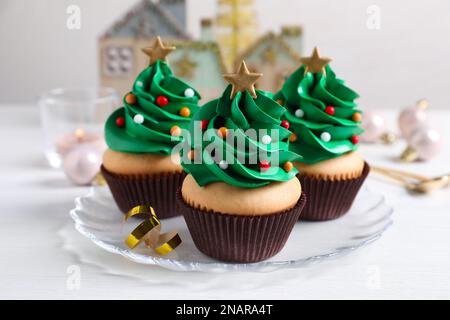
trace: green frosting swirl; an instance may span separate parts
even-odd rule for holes
[[[190,173],[200,186],[221,181],[234,186],[245,188],[254,188],[263,186],[275,181],[287,181],[295,177],[298,172],[295,168],[288,172],[281,167],[288,161],[296,161],[302,157],[289,150],[289,137],[292,133],[280,125],[280,119],[285,110],[271,98],[269,93],[257,90],[257,98],[253,99],[247,91],[238,93],[234,98],[230,100],[231,86],[228,86],[221,98],[212,101],[202,106],[193,119],[189,132],[191,137],[200,136],[205,133],[206,139],[191,139],[188,147],[194,150],[196,161],[188,161],[186,156],[182,156],[182,165],[186,172]],[[232,138],[222,139],[217,129],[225,127],[232,133]],[[265,171],[260,169],[259,162],[268,160],[271,164],[270,168]],[[266,144],[262,142],[262,136],[269,135],[272,139],[271,143]],[[199,123],[203,120],[209,121],[207,128],[203,132]],[[229,163],[225,169],[219,162],[224,159]],[[217,151],[220,151],[222,156],[218,156]],[[237,141],[245,142],[239,145]],[[278,159],[278,165],[273,160]],[[201,154],[200,161],[197,155]]]
[[[130,153],[153,153],[163,155],[169,155],[175,145],[182,141],[182,136],[172,137],[170,133],[171,128],[176,125],[183,129],[188,127],[193,114],[198,110],[198,103],[200,96],[194,89],[175,77],[166,62],[158,60],[142,72],[136,79],[131,92],[136,96],[137,102],[132,105],[126,102],[125,96],[123,100],[124,107],[117,110],[108,118],[105,127],[105,136],[106,142],[110,149],[121,152]],[[155,104],[157,96],[165,96],[169,101],[168,105],[161,107]],[[190,108],[190,117],[185,117],[178,114],[183,107]],[[125,126],[121,127],[116,124],[117,117],[125,117]],[[194,90],[194,97],[185,97],[185,90],[190,88]],[[139,114],[143,116],[144,122],[140,124],[134,121],[134,117]]]
[[[311,164],[336,157],[357,149],[358,145],[352,143],[351,137],[363,133],[359,122],[352,121],[352,117],[356,112],[361,113],[354,101],[360,95],[344,85],[344,81],[337,79],[332,69],[327,65],[325,69],[326,73],[305,73],[305,66],[301,66],[286,80],[281,91],[275,95],[275,99],[284,100],[284,105],[287,110],[284,117],[291,125],[291,129],[298,137],[296,141],[291,144],[291,150],[304,156],[301,162]],[[328,132],[331,136],[331,140],[326,142],[321,139],[322,132]],[[333,106],[335,111],[334,115],[330,115],[325,112],[326,106]],[[299,108],[305,114],[300,118],[294,114]]]

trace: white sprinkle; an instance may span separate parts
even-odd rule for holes
[[[141,81],[137,81],[136,84],[136,86],[141,87],[143,86],[143,82]]]
[[[304,116],[304,111],[301,109],[297,109],[295,112],[295,116],[298,118],[303,118]]]
[[[321,140],[325,142],[329,142],[331,140],[331,136],[330,133],[326,132],[323,132],[320,136]]]
[[[221,160],[219,163],[219,167],[224,170],[226,170],[228,168],[228,164],[225,160]]]
[[[144,117],[140,114],[136,114],[133,119],[135,123],[140,124],[142,124],[144,121]]]
[[[194,97],[195,93],[193,89],[191,88],[187,88],[189,89],[186,89],[184,93],[185,97],[192,98],[190,97]]]
[[[272,140],[272,139],[269,135],[265,135],[261,138],[261,142],[266,145],[270,144]]]

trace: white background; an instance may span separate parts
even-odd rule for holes
[[[308,54],[314,45],[319,45],[323,54],[334,58],[333,67],[337,74],[361,94],[361,108],[398,108],[426,96],[435,108],[449,108],[450,68],[450,0],[423,0],[399,1],[377,0],[342,0],[338,1],[312,0],[255,0],[261,32],[278,29],[283,24],[302,24],[305,29],[305,47]],[[0,5],[0,102],[33,102],[36,96],[46,89],[62,86],[91,86],[97,83],[97,65],[96,38],[136,1],[112,0],[41,0],[36,1],[14,0],[1,0]],[[199,18],[214,16],[216,0],[187,0],[189,9],[189,32],[195,36],[199,34]],[[66,7],[71,4],[77,4],[81,7],[82,21],[81,30],[69,31],[66,27]],[[367,28],[367,8],[371,5],[377,5],[381,10],[381,30],[371,30]]]

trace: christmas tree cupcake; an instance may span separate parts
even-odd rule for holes
[[[298,172],[292,163],[301,157],[288,149],[290,132],[287,128],[286,122],[280,119],[285,110],[273,100],[263,91],[255,90],[254,84],[261,74],[250,73],[243,61],[237,73],[223,76],[230,84],[221,97],[204,105],[194,117],[190,129],[191,137],[204,137],[199,139],[192,139],[188,151],[183,151],[182,164],[188,174],[179,193],[180,206],[195,244],[199,250],[207,255],[220,260],[234,262],[254,262],[266,259],[276,254],[282,249],[299,217],[305,201],[300,183],[296,176]]]
[[[294,165],[299,169],[299,178],[308,198],[308,202],[302,214],[302,219],[315,220],[326,220],[338,218],[347,212],[369,172],[369,167],[357,152],[359,136],[362,132],[361,125],[361,112],[354,101],[359,97],[357,93],[346,86],[342,80],[338,79],[329,65],[331,59],[320,56],[316,47],[311,57],[303,58],[301,66],[285,82],[280,92],[275,95],[275,99],[287,109],[283,119],[289,122],[292,131],[290,148],[304,157]]]
[[[177,215],[175,194],[185,176],[180,163],[179,154],[172,154],[173,147],[182,141],[181,131],[188,127],[192,116],[198,109],[199,94],[192,88],[174,76],[166,61],[166,57],[175,47],[165,47],[159,36],[155,41],[154,47],[142,49],[150,58],[150,66],[143,71],[137,78],[130,93],[126,94],[123,100],[124,106],[113,113],[108,119],[105,126],[105,134],[106,142],[109,148],[104,154],[102,172],[121,211],[126,212],[138,205],[151,205],[156,211],[160,219]]]

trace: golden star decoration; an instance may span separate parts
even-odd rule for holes
[[[323,57],[320,56],[319,49],[315,47],[311,56],[309,57],[301,58],[301,62],[306,66],[305,70],[305,74],[308,72],[314,73],[318,73],[321,72],[325,74],[325,66],[333,60],[331,58]]]
[[[237,73],[223,75],[224,79],[229,82],[232,86],[232,90],[231,94],[230,99],[232,99],[236,96],[237,92],[242,92],[248,90],[252,97],[255,98],[257,97],[254,84],[263,75],[260,73],[250,73],[244,61],[243,60],[237,72]]]
[[[171,46],[165,46],[162,41],[160,36],[159,38],[159,36],[155,39],[153,47],[150,47],[142,49],[143,52],[148,56],[149,56],[150,60],[149,64],[151,65],[157,61],[157,60],[161,60],[166,61],[166,58],[168,54],[169,54],[176,49],[175,47]]]
[[[192,79],[194,75],[195,68],[197,67],[197,63],[191,60],[190,56],[186,53],[182,56],[182,58],[175,62],[174,65],[176,70],[176,74],[181,77]]]
[[[276,63],[277,53],[273,46],[269,46],[262,52],[261,57],[264,63],[270,64],[272,65]]]

